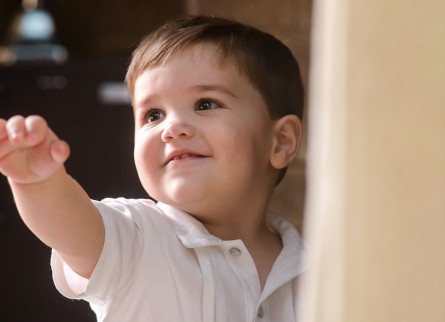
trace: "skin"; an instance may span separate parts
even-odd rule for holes
[[[189,213],[198,218],[213,232],[223,236],[228,235],[233,231],[233,223],[245,218],[264,217],[264,205],[258,205],[258,198],[267,197],[276,173],[268,160],[272,144],[273,125],[262,97],[243,76],[239,74],[232,64],[219,65],[219,59],[212,46],[206,45],[192,48],[175,55],[164,65],[145,71],[137,80],[135,86],[135,161],[140,178],[147,192],[157,200],[170,204]],[[169,161],[170,155],[185,154],[183,159]]]
[[[263,286],[272,266],[282,247],[280,237],[268,228],[265,218],[268,203],[273,190],[279,169],[288,165],[296,156],[301,133],[301,126],[297,116],[288,115],[278,120],[271,120],[261,95],[228,59],[222,64],[212,44],[199,44],[173,55],[164,64],[145,71],[136,80],[134,96],[135,132],[134,158],[140,179],[148,194],[156,199],[185,211],[201,221],[211,233],[225,240],[242,239],[252,256],[256,265],[261,286]],[[55,249],[69,266],[80,275],[89,278],[98,260],[104,241],[104,227],[100,216],[81,186],[66,173],[63,164],[70,154],[67,143],[59,139],[42,118],[37,116],[24,117],[16,116],[6,121],[0,118],[0,172],[8,178],[20,214],[27,225],[43,242]]]

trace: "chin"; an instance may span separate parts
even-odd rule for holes
[[[170,184],[165,186],[164,190],[157,200],[161,202],[165,203],[178,208],[185,211],[184,207],[198,203],[204,199],[206,195],[205,190],[202,186],[198,187],[189,183],[184,184],[178,183]]]

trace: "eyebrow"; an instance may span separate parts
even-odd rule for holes
[[[142,107],[150,105],[150,102],[154,100],[155,97],[156,99],[156,95],[148,95],[144,97],[139,101],[135,101],[133,108],[135,111],[137,108],[138,107]]]
[[[207,91],[214,91],[223,93],[237,99],[239,98],[235,93],[223,86],[216,84],[204,84],[200,85],[196,85],[191,88],[200,91],[204,92]],[[158,95],[154,94],[153,95],[149,95],[141,99],[139,103],[138,101],[133,108],[135,110],[137,109],[136,106],[145,106],[150,105],[150,103],[153,99],[157,97],[157,96]]]
[[[205,84],[201,85],[197,85],[192,87],[200,91],[215,91],[220,92],[224,94],[226,94],[235,98],[239,98],[238,97],[235,93],[223,86],[216,84]]]

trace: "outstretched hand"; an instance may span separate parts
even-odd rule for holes
[[[60,140],[48,126],[45,120],[39,116],[30,116],[25,118],[22,116],[14,116],[8,120],[0,119],[0,172],[14,182],[24,184],[37,183],[42,182],[51,177],[57,170],[61,168],[68,157],[69,153],[69,148],[66,142]]]

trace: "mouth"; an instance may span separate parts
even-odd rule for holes
[[[175,153],[168,157],[167,160],[164,165],[166,165],[170,163],[175,161],[188,160],[192,160],[204,158],[206,156],[190,152],[184,152],[182,153]]]

